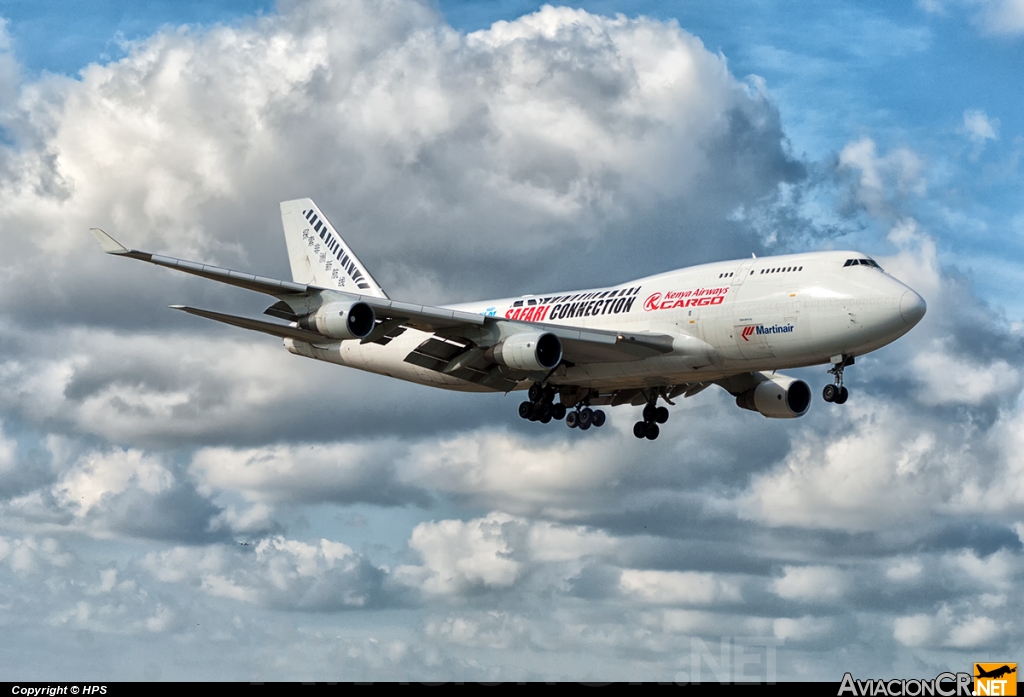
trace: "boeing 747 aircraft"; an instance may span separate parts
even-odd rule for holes
[[[92,229],[105,252],[137,259],[276,297],[265,313],[288,324],[230,315],[186,306],[171,307],[206,318],[280,337],[291,353],[445,389],[479,392],[528,390],[528,400],[518,405],[521,418],[543,423],[564,419],[568,427],[586,430],[606,423],[602,405],[646,405],[633,431],[636,438],[656,439],[670,412],[658,402],[693,396],[714,383],[734,396],[738,406],[772,418],[796,418],[808,412],[812,392],[805,382],[775,371],[827,363],[835,380],[824,388],[823,400],[839,405],[848,401],[842,373],[857,357],[887,345],[908,332],[925,315],[926,303],[915,291],[884,272],[868,255],[849,251],[832,251],[708,263],[605,287],[437,307],[391,300],[310,198],[281,202],[280,207],[293,281],[276,280],[126,248],[100,229]]]

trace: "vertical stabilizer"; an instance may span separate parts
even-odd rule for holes
[[[388,298],[386,294],[312,200],[305,198],[280,203],[282,221],[293,278],[295,282],[336,289],[375,297]]]

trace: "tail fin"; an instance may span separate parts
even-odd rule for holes
[[[302,283],[376,297],[389,298],[384,291],[354,254],[335,229],[311,199],[305,198],[280,203],[282,221],[294,282]]]

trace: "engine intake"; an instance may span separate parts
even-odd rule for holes
[[[735,400],[739,407],[757,412],[768,418],[794,418],[802,416],[807,412],[811,401],[811,391],[807,384],[801,380],[787,376],[777,374],[762,381],[754,388],[738,395]]]
[[[518,370],[529,371],[548,371],[558,366],[562,358],[562,347],[557,335],[545,332],[525,332],[512,335],[487,351],[496,363]]]
[[[322,306],[315,312],[301,318],[298,323],[301,328],[319,333],[331,338],[340,340],[357,339],[363,339],[371,333],[375,325],[375,315],[372,308],[364,302],[355,301],[353,302],[333,302]]]

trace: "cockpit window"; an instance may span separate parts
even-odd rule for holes
[[[881,267],[874,260],[867,258],[861,258],[857,259],[849,259],[844,263],[844,267],[854,266],[858,265],[862,265],[872,267],[881,270]]]

